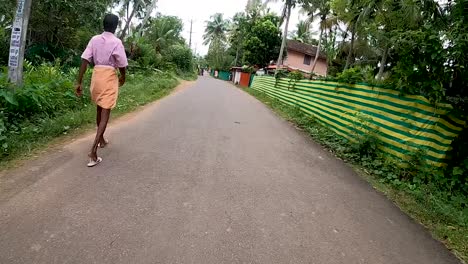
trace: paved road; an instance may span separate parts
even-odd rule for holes
[[[202,76],[196,84],[165,99],[132,117],[114,124],[109,131],[111,146],[102,152],[104,163],[93,169],[85,168],[85,157],[91,138],[87,136],[63,147],[59,153],[51,154],[1,178],[0,197],[0,263],[198,263],[202,264],[239,263],[331,263],[375,263],[441,264],[458,262],[446,249],[384,197],[375,191],[349,168],[247,94],[221,81]]]

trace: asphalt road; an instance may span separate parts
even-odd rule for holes
[[[97,167],[90,169],[85,166],[91,136],[85,136],[14,171],[6,173],[0,177],[0,263],[198,263],[202,264],[239,263],[305,263],[326,264],[331,263],[383,263],[434,264],[459,263],[442,244],[433,240],[428,232],[410,219],[382,195],[378,193],[344,164],[273,113],[250,95],[222,81],[203,76],[192,86],[180,91],[134,115],[115,122],[109,129],[108,137],[112,144],[100,153],[105,161]]]

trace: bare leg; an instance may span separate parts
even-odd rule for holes
[[[99,106],[97,106],[96,119],[96,124],[98,128],[99,126],[99,125],[101,121],[101,117],[103,108]],[[105,147],[106,143],[107,144],[104,138],[104,133],[99,140],[99,143],[101,147]]]
[[[102,109],[101,107],[101,110],[99,122],[95,139],[89,155],[89,157],[94,161],[98,160],[97,159],[97,152],[98,146],[103,135],[106,129],[109,119],[111,110],[109,109]]]
[[[102,107],[98,106],[97,107],[96,120],[96,124],[98,128],[101,120]]]

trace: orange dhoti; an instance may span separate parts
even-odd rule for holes
[[[90,89],[91,93],[91,98],[93,102],[99,106],[104,109],[113,109],[116,105],[118,96],[119,88],[119,82],[115,67],[110,66],[106,66],[98,65],[94,67],[92,76]]]

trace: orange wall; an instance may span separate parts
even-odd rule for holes
[[[284,65],[292,68],[296,68],[306,72],[311,72],[312,66],[314,59],[313,55],[312,58],[310,65],[308,65],[304,64],[304,54],[295,51],[289,50],[288,51],[288,52],[286,60],[284,61]],[[314,71],[316,74],[324,76],[327,74],[327,64],[325,59],[319,59],[315,68]]]

